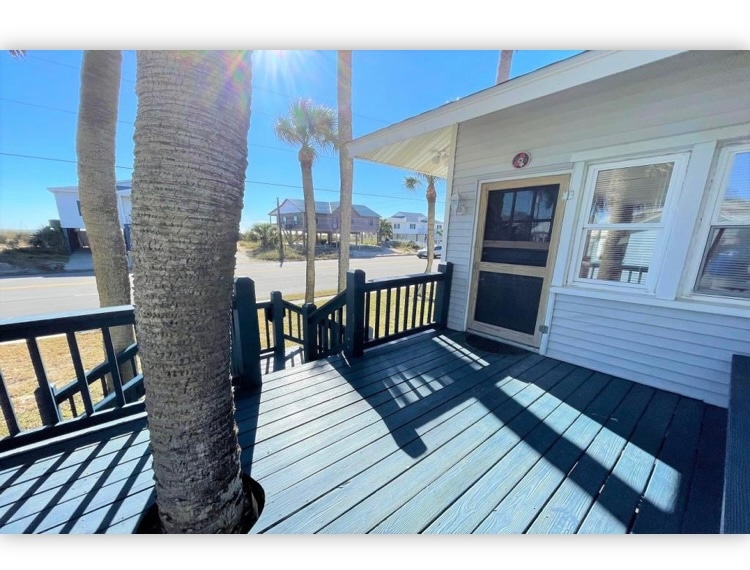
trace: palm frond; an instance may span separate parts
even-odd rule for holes
[[[333,109],[313,103],[310,99],[300,98],[291,102],[287,114],[277,118],[273,128],[278,140],[312,151],[313,160],[317,157],[320,151],[336,149],[338,139],[336,113]]]
[[[417,189],[423,183],[418,176],[406,176],[403,181],[403,185],[405,189],[409,191],[413,191]]]

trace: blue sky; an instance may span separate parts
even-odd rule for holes
[[[47,187],[77,184],[75,142],[82,51],[30,51],[24,60],[15,60],[4,50],[0,57],[0,228],[34,230],[57,216],[54,198]],[[302,198],[301,177],[295,149],[275,139],[272,128],[274,118],[285,112],[291,100],[302,95],[329,107],[336,108],[336,51],[255,51],[252,112],[249,136],[249,161],[241,228],[245,229],[255,222],[268,220],[267,213],[275,207],[276,198]],[[499,53],[495,50],[416,51],[353,51],[353,129],[355,138],[493,85]],[[385,218],[400,210],[426,212],[423,192],[407,193],[400,184],[409,171],[355,161],[354,202],[369,206]],[[124,51],[116,149],[117,179],[128,179],[132,176],[134,123],[136,111],[135,80],[136,56],[134,51]],[[333,154],[321,156],[313,170],[317,200],[338,201],[339,184],[338,157]],[[519,76],[578,53],[574,51],[519,51],[515,53],[510,77]],[[441,217],[444,210],[445,184],[438,188],[437,216]]]

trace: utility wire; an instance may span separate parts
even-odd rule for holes
[[[12,153],[0,152],[0,155],[13,157],[66,163],[73,164],[77,164],[77,160],[64,159]],[[359,192],[354,192],[355,195],[373,197],[377,198],[416,201],[423,202],[422,199],[399,196],[383,195]],[[282,187],[300,189],[304,188],[298,185],[278,183],[274,183],[254,180],[246,180],[245,185],[251,184],[276,187]],[[313,191],[336,193],[340,193],[340,190],[331,189],[327,188],[315,187]],[[133,167],[121,166],[115,166],[115,168],[129,170],[133,170]]]
[[[78,115],[78,111],[75,111],[33,103],[0,97],[0,101],[4,102],[33,107],[70,114]],[[255,143],[248,143],[249,146],[279,151],[295,153],[295,155],[298,151],[288,148],[277,147]],[[119,120],[116,122],[126,125],[130,127],[134,127],[134,122]],[[321,158],[333,159],[338,161],[337,157],[321,154]],[[266,113],[259,111],[252,111],[253,114],[257,113],[272,116],[270,113]]]

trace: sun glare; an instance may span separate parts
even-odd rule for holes
[[[324,77],[325,70],[323,53],[309,50],[256,50],[253,55],[253,64],[254,86],[270,91],[285,95],[294,94],[300,94],[310,87],[310,79],[323,84],[331,78]]]

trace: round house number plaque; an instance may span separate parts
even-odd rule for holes
[[[512,164],[515,168],[523,168],[528,165],[531,160],[531,155],[527,152],[520,152],[513,157]]]

